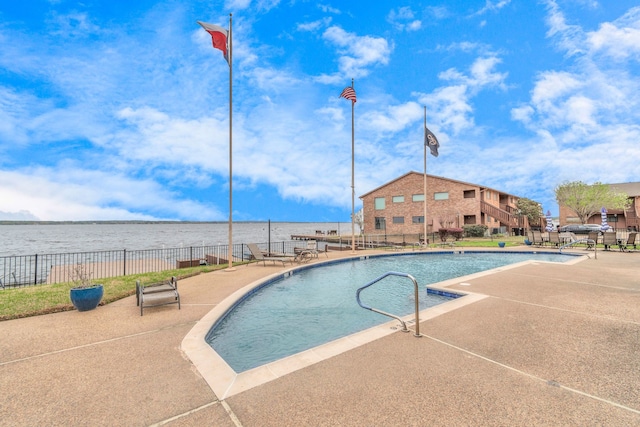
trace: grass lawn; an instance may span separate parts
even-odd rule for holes
[[[466,247],[498,247],[498,242],[505,242],[505,247],[524,246],[525,236],[496,236],[498,237],[486,238],[465,238],[455,242],[451,239],[448,239],[447,242],[454,242],[455,246]],[[439,241],[435,241],[430,245],[438,247],[440,243]]]
[[[47,285],[40,285],[0,290],[0,321],[70,310],[75,309],[71,303],[69,295],[70,289],[76,285],[72,282]],[[183,278],[220,269],[226,268],[226,264],[214,266],[201,266],[167,271],[100,279],[99,282],[104,286],[104,294],[101,305],[109,303],[135,294],[135,285],[137,280],[144,284],[158,283],[169,280],[173,276]]]

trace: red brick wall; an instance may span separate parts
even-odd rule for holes
[[[635,224],[631,218],[628,222],[625,214],[630,211],[608,209],[608,214],[613,215],[617,215],[617,222],[609,222],[610,226],[620,230],[625,230],[628,225],[634,226]],[[563,205],[559,207],[559,222],[561,226],[569,224],[581,224],[580,220],[573,210]],[[591,216],[587,221],[587,223],[597,224],[601,224],[601,215],[599,212]],[[633,198],[634,203],[632,203],[632,209],[635,209],[635,203],[639,203],[640,197]]]
[[[375,230],[375,217],[384,217],[386,221],[386,234],[422,233],[424,228],[422,223],[414,224],[412,220],[414,216],[423,216],[423,202],[413,202],[411,197],[415,194],[423,194],[424,188],[423,174],[417,173],[410,173],[374,191],[363,197],[364,223],[364,234],[372,234],[383,233],[385,230]],[[480,201],[483,197],[480,187],[473,184],[464,183],[436,177],[428,176],[427,185],[427,218],[428,232],[436,231],[445,225],[441,224],[447,219],[452,220],[451,227],[463,227],[465,216],[475,216],[475,224],[483,223],[480,211]],[[374,200],[379,197],[385,197],[385,210],[374,210]],[[448,192],[449,200],[434,200],[434,193],[443,193]],[[465,190],[475,190],[475,198],[464,198]],[[393,224],[393,216],[404,217],[404,224]],[[392,196],[404,196],[404,203],[393,203]],[[498,200],[491,198],[488,202],[496,206],[500,205]],[[491,227],[496,227],[500,225],[496,222],[487,224]]]

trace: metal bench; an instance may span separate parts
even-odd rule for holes
[[[178,285],[175,275],[170,281],[162,283],[146,285],[142,285],[139,280],[136,283],[136,293],[137,305],[140,306],[140,312],[142,317],[144,308],[178,303],[178,307],[180,310],[180,297],[177,289]]]

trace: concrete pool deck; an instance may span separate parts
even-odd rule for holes
[[[0,426],[72,426],[264,426],[583,425],[627,426],[640,424],[640,253],[599,252],[597,261],[591,253],[578,248],[575,252],[592,258],[569,265],[533,263],[447,283],[447,289],[484,296],[470,304],[420,321],[421,339],[401,332],[387,335],[229,397],[220,401],[182,349],[182,341],[200,320],[233,292],[263,277],[284,269],[280,266],[239,265],[234,272],[220,271],[180,280],[182,310],[173,305],[149,309],[141,318],[133,296],[86,313],[74,311],[0,322]],[[330,257],[351,256],[335,252]]]

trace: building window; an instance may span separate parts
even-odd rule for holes
[[[616,214],[607,214],[607,222],[609,223],[613,223],[618,222],[618,215]]]
[[[424,222],[424,216],[413,216],[412,219],[412,223],[417,224],[423,224]]]
[[[378,230],[385,230],[386,228],[386,221],[384,217],[375,217],[375,229]]]
[[[463,194],[463,197],[466,199],[470,199],[476,198],[476,191],[474,190],[465,190]]]
[[[403,203],[404,201],[404,196],[393,196],[392,198],[392,202],[395,203]]]
[[[438,193],[434,193],[434,200],[447,200],[449,199],[449,195],[448,192],[436,192]]]
[[[425,200],[424,195],[425,194],[414,194],[412,197],[412,201],[415,202],[422,202]]]
[[[393,217],[392,221],[393,221],[394,224],[404,224],[404,217]]]
[[[381,210],[385,209],[385,198],[383,197],[379,198],[375,198],[374,200],[374,204],[375,210]]]

